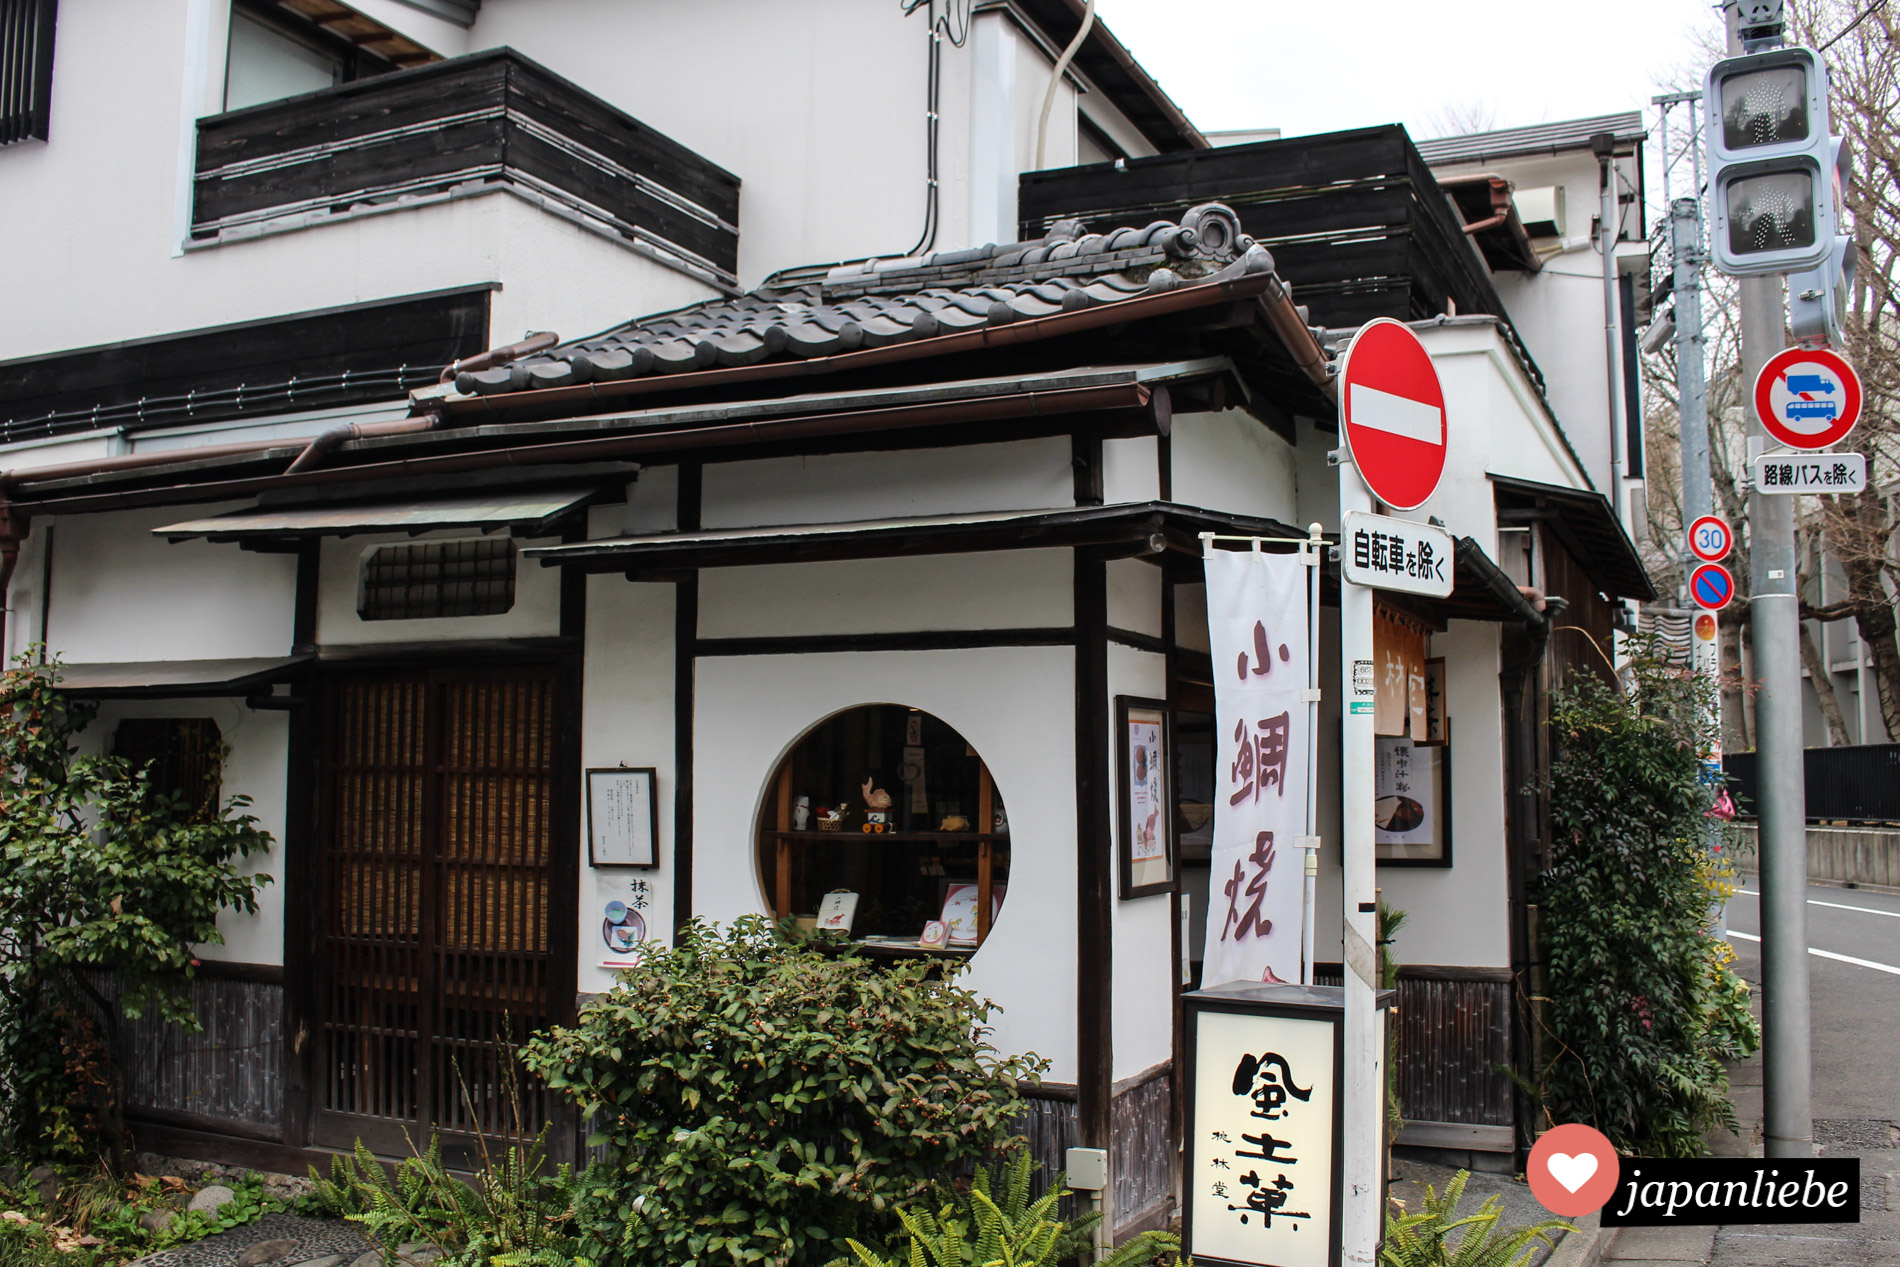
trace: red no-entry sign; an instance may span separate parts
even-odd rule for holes
[[[1765,364],[1755,383],[1755,405],[1764,429],[1778,442],[1795,449],[1814,450],[1826,448],[1843,440],[1853,430],[1862,410],[1862,389],[1858,375],[1845,359],[1826,349],[1789,348],[1777,354]]]
[[[1430,356],[1417,336],[1405,325],[1389,318],[1378,318],[1361,328],[1348,347],[1339,389],[1345,442],[1362,479],[1378,500],[1398,510],[1415,510],[1432,496],[1442,475],[1449,441],[1443,392]]]

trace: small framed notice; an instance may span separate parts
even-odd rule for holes
[[[1170,719],[1165,701],[1118,695],[1115,700],[1120,770],[1118,811],[1121,899],[1171,892],[1175,886],[1175,856],[1172,779],[1173,758]]]
[[[586,770],[589,831],[589,861],[593,867],[623,867],[654,868],[658,867],[656,769],[619,767]]]

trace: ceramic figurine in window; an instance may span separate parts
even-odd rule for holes
[[[875,785],[875,776],[867,776],[861,789],[867,809],[866,820],[862,827],[863,832],[880,834],[894,830],[889,811],[892,803],[891,794]]]
[[[1000,835],[1008,834],[1009,828],[1005,809],[999,804],[993,811],[993,830],[995,834]]]
[[[961,815],[945,815],[939,825],[938,830],[944,832],[965,832],[971,830],[969,819]]]
[[[808,827],[811,817],[810,796],[800,796],[795,799],[792,814],[792,821],[794,830],[805,831]]]

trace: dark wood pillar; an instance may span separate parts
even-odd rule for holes
[[[283,939],[284,986],[282,1021],[282,1143],[297,1148],[308,1142],[316,1078],[315,1057],[318,1046],[314,1010],[315,932],[314,906],[317,893],[316,772],[322,708],[320,678],[314,667],[306,667],[291,680],[291,693],[304,703],[288,712],[285,824],[282,843],[285,916]],[[305,654],[316,651],[318,586],[320,578],[321,539],[302,541],[297,550],[293,612],[292,653]]]
[[[676,932],[693,918],[693,814],[695,679],[698,617],[698,573],[675,582],[675,739],[674,924]],[[702,465],[696,461],[683,461],[678,468],[677,524],[680,531],[695,531],[701,526],[702,500]]]
[[[1102,558],[1077,549],[1074,558],[1076,732],[1077,912],[1078,1138],[1082,1147],[1108,1148],[1110,1139],[1113,1056],[1112,1039],[1112,835],[1108,783],[1110,734],[1107,668],[1106,563]]]

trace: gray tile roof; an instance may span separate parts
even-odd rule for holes
[[[1558,153],[1589,148],[1591,136],[1608,131],[1618,140],[1620,150],[1645,139],[1647,135],[1641,112],[1632,111],[1621,113],[1416,142],[1416,148],[1429,165],[1436,167]]]
[[[486,395],[826,355],[908,341],[1115,303],[1129,298],[1274,268],[1271,255],[1241,232],[1236,214],[1218,203],[1189,209],[1180,220],[1088,234],[1076,220],[1057,223],[1043,239],[838,266],[809,284],[715,300],[647,317],[514,364],[457,375],[457,392]]]

